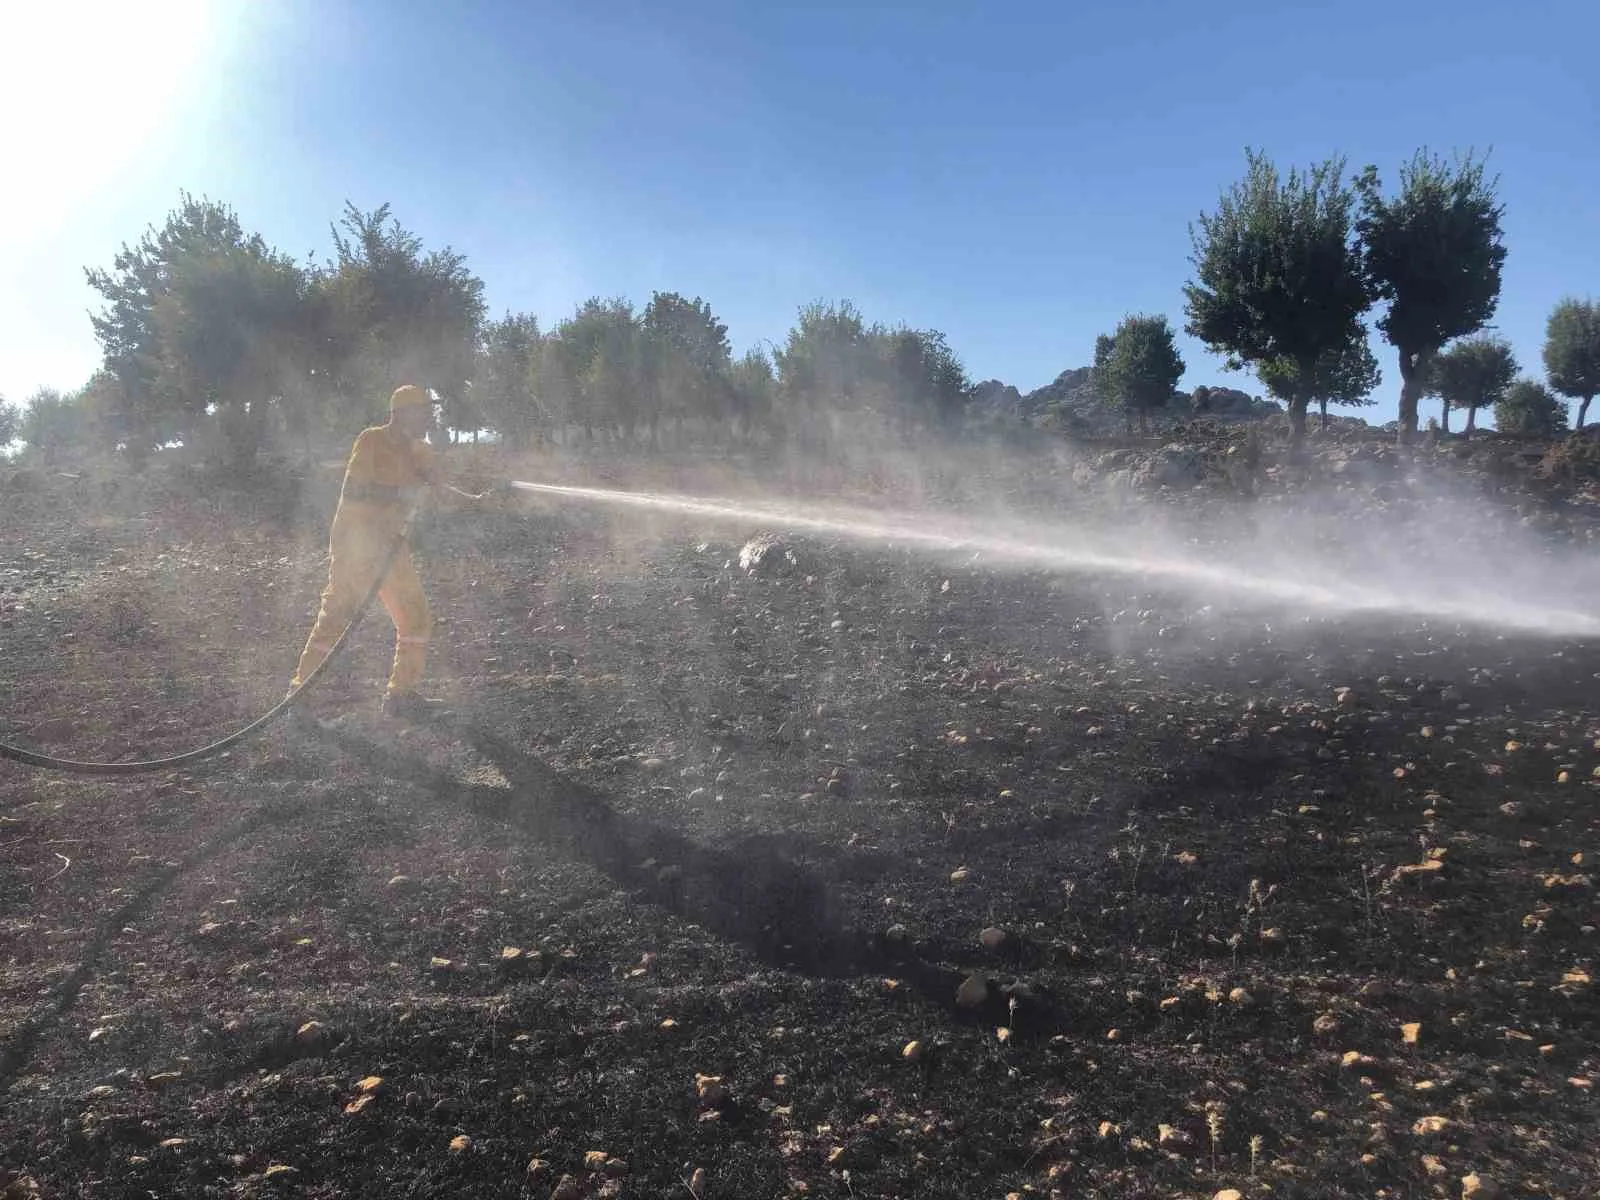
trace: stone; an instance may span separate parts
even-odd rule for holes
[[[968,975],[958,987],[955,999],[958,1006],[964,1008],[979,1008],[987,1001],[990,989],[987,979],[979,974]]]

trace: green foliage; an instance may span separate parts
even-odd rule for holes
[[[539,385],[543,343],[537,318],[530,314],[507,314],[503,319],[486,323],[470,393],[472,404],[487,425],[498,431],[511,446],[528,446],[537,431],[549,428],[552,416],[541,400]]]
[[[973,389],[962,362],[948,344],[943,332],[902,327],[889,331],[874,331],[885,393],[884,406],[907,426],[947,429],[953,426],[963,414]]]
[[[1503,432],[1548,436],[1554,436],[1567,430],[1567,410],[1554,393],[1542,383],[1526,378],[1513,382],[1495,406],[1496,427]]]
[[[17,438],[21,425],[21,415],[16,405],[9,403],[0,396],[0,451],[4,450],[13,441]]]
[[[1114,333],[1097,337],[1092,378],[1096,389],[1105,401],[1123,408],[1130,421],[1136,416],[1147,426],[1149,413],[1170,404],[1185,368],[1175,344],[1174,332],[1163,315],[1130,315],[1120,323]]]
[[[716,319],[708,303],[697,297],[692,302],[676,293],[654,292],[641,317],[641,364],[647,396],[646,407],[652,432],[664,415],[680,419],[688,417],[715,418],[730,416],[731,402],[729,379],[731,355],[726,326]]]
[[[773,429],[778,409],[778,378],[772,362],[763,350],[754,349],[732,364],[730,371],[730,387],[734,417],[748,433],[760,429]]]
[[[1577,425],[1581,429],[1586,421],[1589,404],[1600,391],[1600,304],[1570,298],[1560,301],[1548,319],[1543,359],[1550,385],[1555,392],[1579,402]]]
[[[847,301],[837,304],[811,303],[800,310],[798,321],[775,356],[780,396],[788,420],[808,429],[811,437],[824,428],[841,437],[849,427],[875,423],[901,429],[950,427],[963,413],[972,389],[964,367],[940,331],[867,325],[858,310]]]
[[[165,410],[178,414],[186,441],[208,430],[208,417],[214,417],[223,456],[237,464],[250,461],[266,440],[271,407],[304,368],[298,340],[305,276],[292,261],[269,250],[259,237],[249,237],[206,253],[181,255],[170,264],[166,289],[151,308],[150,319],[156,345],[153,387]]]
[[[834,305],[814,302],[803,307],[782,348],[774,356],[783,403],[794,409],[846,412],[866,407],[870,354],[868,330],[859,311],[848,300]]]
[[[1191,227],[1195,279],[1186,285],[1186,332],[1227,356],[1229,368],[1267,366],[1281,382],[1293,384],[1290,408],[1297,437],[1303,430],[1305,409],[1315,385],[1362,334],[1360,318],[1371,302],[1358,253],[1352,241],[1354,194],[1343,180],[1343,160],[1335,157],[1304,172],[1296,169],[1283,176],[1267,156],[1250,150],[1246,177],[1223,195],[1215,212],[1200,216],[1197,228]]]
[[[241,256],[268,257],[259,239],[247,238],[230,207],[182,193],[180,205],[159,230],[151,227],[135,246],[124,245],[114,259],[111,271],[91,269],[86,272],[88,282],[105,300],[105,307],[91,318],[107,370],[119,385],[119,411],[109,415],[120,439],[136,455],[195,432],[197,406],[173,371],[182,352],[162,344],[163,326],[169,334],[202,302],[191,292],[204,289],[204,277],[212,262]]]
[[[1496,406],[1506,394],[1518,371],[1518,365],[1510,345],[1502,339],[1484,335],[1459,341],[1433,359],[1427,389],[1442,399],[1448,407],[1467,411],[1469,415],[1468,430],[1472,429],[1478,409]]]
[[[1503,207],[1496,198],[1497,180],[1486,178],[1484,162],[1467,154],[1450,165],[1421,149],[1401,171],[1399,194],[1390,199],[1383,196],[1376,167],[1369,166],[1356,181],[1362,204],[1356,227],[1361,239],[1364,269],[1374,296],[1388,305],[1377,326],[1398,352],[1401,377],[1400,437],[1407,441],[1417,428],[1417,401],[1425,390],[1432,361],[1446,342],[1475,333],[1491,319],[1497,307],[1506,252],[1502,240]]]
[[[50,457],[71,446],[83,444],[82,407],[78,397],[66,395],[54,388],[40,388],[30,399],[13,433],[30,448]],[[9,440],[0,428],[0,445]]]
[[[1354,407],[1367,406],[1375,403],[1370,394],[1381,383],[1381,373],[1362,329],[1361,335],[1326,353],[1311,365],[1309,377],[1303,375],[1300,365],[1289,360],[1274,360],[1259,365],[1257,373],[1270,396],[1289,403],[1297,396],[1304,396],[1323,405],[1332,404]]]
[[[316,279],[315,323],[321,335],[322,369],[338,393],[355,399],[367,417],[383,416],[385,399],[397,384],[408,381],[433,388],[444,400],[446,424],[459,429],[478,427],[482,416],[472,411],[465,390],[480,346],[480,328],[486,313],[483,282],[467,268],[464,256],[450,248],[425,252],[421,239],[393,218],[388,203],[366,214],[347,201],[344,217],[331,229],[336,257]]]

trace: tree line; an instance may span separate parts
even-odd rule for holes
[[[332,229],[334,257],[322,264],[298,263],[245,230],[229,206],[187,195],[162,225],[120,251],[109,268],[87,270],[88,281],[105,303],[91,318],[104,361],[89,383],[75,394],[41,390],[22,414],[8,407],[0,415],[24,441],[47,452],[71,445],[116,447],[138,460],[159,447],[181,442],[220,462],[247,464],[268,445],[290,450],[348,438],[351,427],[382,418],[388,393],[402,380],[430,387],[452,436],[486,430],[518,448],[567,436],[614,443],[794,441],[807,445],[874,430],[905,434],[949,426],[959,417],[972,383],[941,332],[868,322],[850,302],[807,304],[782,345],[733,356],[726,327],[704,299],[657,291],[641,309],[625,299],[588,299],[548,331],[528,312],[489,317],[482,282],[453,248],[429,250],[383,206],[367,213],[350,204]]]
[[[135,459],[178,441],[231,464],[248,463],[264,446],[311,447],[382,415],[384,399],[398,380],[422,382],[437,394],[444,425],[455,432],[489,430],[514,447],[571,437],[620,444],[782,442],[813,448],[873,432],[904,436],[959,427],[975,388],[941,332],[868,322],[848,301],[805,305],[782,345],[733,356],[726,328],[704,299],[657,291],[641,309],[626,299],[588,299],[548,330],[528,312],[490,318],[483,282],[453,248],[429,249],[384,206],[366,212],[349,203],[332,229],[332,258],[300,263],[245,230],[229,206],[183,194],[178,208],[86,278],[104,305],[91,317],[102,366],[79,392],[40,391],[23,411],[0,401],[0,447],[16,437],[45,451],[69,445],[118,447]],[[1386,193],[1375,166],[1347,179],[1343,158],[1282,172],[1266,155],[1248,150],[1246,171],[1191,228],[1193,274],[1185,286],[1184,329],[1238,370],[1251,370],[1287,409],[1295,442],[1304,435],[1309,407],[1368,405],[1382,375],[1369,347],[1368,316],[1394,351],[1401,384],[1398,436],[1407,442],[1417,433],[1421,398],[1437,396],[1445,432],[1453,410],[1465,411],[1467,433],[1487,407],[1500,428],[1550,434],[1566,427],[1565,398],[1577,401],[1580,428],[1600,384],[1600,305],[1564,298],[1550,314],[1543,351],[1545,382],[1522,376],[1510,345],[1487,330],[1498,305],[1504,261],[1503,208],[1483,160],[1468,154],[1449,162],[1419,150]],[[1091,380],[1100,399],[1142,426],[1173,403],[1185,367],[1166,316],[1136,313],[1096,340]],[[1196,388],[1194,407],[1203,411],[1208,389]]]

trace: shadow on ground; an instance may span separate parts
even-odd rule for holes
[[[633,894],[740,947],[765,965],[826,979],[891,974],[925,1000],[959,1019],[991,1024],[1007,1017],[1010,994],[991,988],[987,1004],[959,1007],[954,997],[967,972],[922,956],[912,947],[842,921],[830,897],[829,883],[882,870],[882,855],[841,851],[796,835],[746,835],[717,846],[701,844],[664,825],[622,812],[604,793],[554,769],[492,730],[480,715],[469,713],[433,722],[435,730],[452,735],[493,765],[510,784],[509,788],[467,783],[423,756],[349,726],[324,728],[324,735],[371,770],[425,789],[430,798],[501,824],[586,861]],[[1042,1036],[1065,1027],[1065,1018],[1046,997],[1029,995],[1030,1033]]]

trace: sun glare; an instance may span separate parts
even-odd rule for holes
[[[148,150],[157,134],[182,125],[185,105],[195,101],[219,22],[219,6],[206,0],[52,0],[48,3],[15,5],[8,14],[0,57],[0,110],[6,114],[7,168],[14,183],[8,209],[30,192],[44,200],[41,217],[70,204],[90,189],[106,185],[132,160]]]

